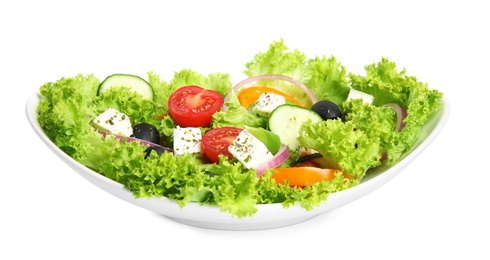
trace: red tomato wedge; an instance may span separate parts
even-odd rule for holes
[[[285,93],[273,88],[262,86],[256,86],[252,87],[249,87],[242,90],[239,92],[238,97],[239,101],[242,106],[248,109],[250,106],[258,100],[261,94],[266,93],[272,93],[277,94],[282,96],[287,100],[291,101],[297,105],[303,107],[303,105],[293,97]]]
[[[223,102],[223,98],[220,93],[213,90],[205,89],[198,86],[190,85],[192,86],[185,86],[178,89],[170,95],[168,103],[169,112],[172,118],[182,127],[203,127],[208,125],[211,123],[213,114],[221,109]]]
[[[232,127],[223,127],[219,128],[215,128],[210,130],[203,135],[201,143],[201,146],[204,153],[212,162],[219,163],[219,154],[225,155],[228,159],[232,159],[233,157],[228,150],[229,145],[231,144],[240,133],[243,129]]]
[[[303,187],[314,184],[321,181],[326,180],[330,180],[334,179],[336,173],[341,171],[337,169],[326,169],[314,167],[291,167],[289,168],[279,168],[275,169],[276,173],[271,177],[279,184],[284,184],[287,179],[289,182],[289,186],[294,187]],[[351,177],[350,175],[343,173],[344,177],[350,179]]]

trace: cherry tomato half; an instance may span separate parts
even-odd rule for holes
[[[227,156],[230,160],[234,157],[228,152],[228,147],[240,133],[243,129],[232,127],[222,127],[220,128],[215,128],[210,130],[203,135],[201,143],[201,146],[204,153],[212,162],[218,163],[220,154]]]
[[[198,86],[190,85],[192,86],[185,86],[178,89],[170,95],[168,103],[169,112],[171,116],[180,126],[187,127],[203,127],[209,125],[212,120],[212,115],[216,112],[220,110],[223,104],[223,98],[220,93],[213,90],[205,89]]]

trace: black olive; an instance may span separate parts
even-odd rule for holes
[[[210,171],[204,171],[205,174],[211,177],[214,177],[215,175],[215,173]]]
[[[143,140],[158,144],[160,143],[160,135],[156,127],[150,124],[146,123],[141,123],[139,124],[134,126],[133,133],[132,137]]]
[[[318,153],[314,153],[307,155],[300,158],[296,161],[296,163],[300,163],[310,160],[318,158],[322,158],[323,157],[322,154]]]
[[[153,151],[157,152],[158,156],[161,156],[162,153],[169,151],[169,150],[161,146],[150,146],[152,147],[148,147],[145,151],[145,155],[146,154],[144,158],[146,159],[146,158],[150,156],[151,152]]]
[[[339,106],[333,102],[325,100],[321,100],[323,101],[319,101],[313,105],[311,109],[321,116],[324,120],[342,118],[342,112]]]

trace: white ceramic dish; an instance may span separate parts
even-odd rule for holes
[[[370,171],[361,184],[346,190],[335,193],[329,196],[328,201],[310,211],[305,210],[298,206],[285,209],[279,204],[257,205],[258,212],[251,217],[238,218],[222,212],[218,207],[208,206],[202,206],[196,203],[190,203],[181,209],[177,203],[165,198],[136,199],[129,190],[125,189],[122,185],[87,168],[71,158],[59,149],[44,133],[37,120],[37,107],[40,97],[39,93],[35,93],[28,100],[26,107],[27,118],[34,130],[45,144],[60,158],[83,177],[100,188],[117,197],[131,203],[162,215],[180,223],[205,228],[228,230],[255,230],[276,228],[299,223],[335,209],[354,201],[370,193],[386,183],[398,174],[422,152],[434,139],[440,133],[449,117],[450,107],[447,99],[443,97],[443,107],[431,117],[429,121],[424,127],[421,135],[411,151],[406,154],[397,164],[391,167],[380,167]]]

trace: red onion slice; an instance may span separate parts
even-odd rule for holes
[[[395,128],[398,132],[403,131],[401,130],[405,127],[405,123],[404,121],[407,115],[407,113],[405,109],[401,106],[395,103],[387,103],[389,104],[385,104],[385,106],[390,107],[395,111],[397,118],[397,120]],[[380,161],[385,161],[387,158],[387,154],[385,150],[384,150],[380,159]]]
[[[404,121],[407,116],[407,113],[405,109],[401,106],[395,103],[389,103],[384,106],[386,106],[391,107],[395,112],[397,116],[397,120],[395,129],[399,132],[404,128],[405,124],[405,122]]]
[[[264,75],[254,76],[246,79],[238,83],[233,87],[233,91],[237,92],[240,88],[245,86],[254,82],[257,82],[263,80],[283,80],[291,83],[294,84],[303,90],[307,95],[313,104],[315,104],[318,100],[317,98],[303,83],[288,76],[277,74],[266,74]],[[229,94],[225,97],[225,103],[227,102]]]
[[[99,133],[105,137],[108,135],[114,136],[117,139],[122,143],[124,143],[126,139],[127,142],[134,142],[134,141],[138,142],[143,145],[147,145],[151,147],[156,147],[156,146],[160,147],[169,152],[173,152],[173,150],[167,147],[162,146],[158,144],[153,143],[148,141],[132,137],[128,137],[116,134],[106,132],[102,131],[98,131]]]
[[[261,165],[256,169],[256,173],[258,177],[262,176],[263,174],[266,170],[275,168],[284,162],[288,159],[290,155],[289,150],[288,150],[286,145],[282,144],[279,150],[273,158],[267,162]]]

